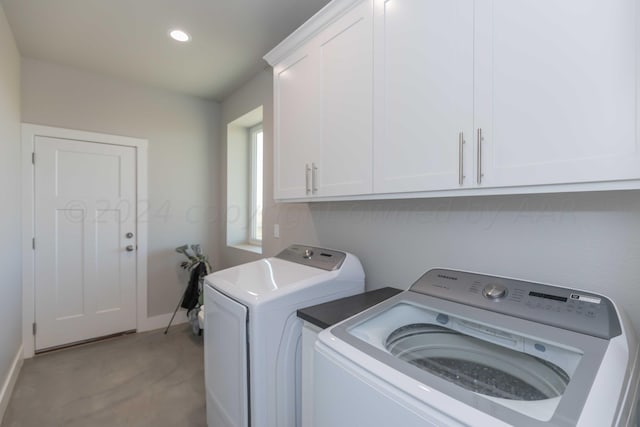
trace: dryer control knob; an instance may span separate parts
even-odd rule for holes
[[[507,288],[500,284],[489,284],[485,286],[482,292],[483,296],[491,300],[496,300],[505,297],[507,294]]]
[[[303,256],[305,259],[309,259],[313,256],[314,252],[310,249],[305,249],[303,255]]]

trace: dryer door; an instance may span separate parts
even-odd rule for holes
[[[208,285],[205,285],[205,377],[207,422],[208,426],[223,427],[248,427],[249,409],[248,405],[247,344],[247,332],[246,328],[247,314],[246,307],[220,293]]]

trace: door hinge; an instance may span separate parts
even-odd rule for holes
[[[36,165],[35,164],[35,152],[32,152],[32,164]]]
[[[33,334],[35,337],[37,330],[37,324],[35,322],[32,324],[32,328]]]
[[[32,238],[32,249],[35,250],[35,238],[36,237]]]

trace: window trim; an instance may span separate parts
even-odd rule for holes
[[[262,156],[264,156],[264,140],[263,123],[261,122],[249,128],[248,133],[250,148],[250,168],[251,176],[249,185],[250,189],[249,218],[249,223],[247,241],[250,245],[258,246],[262,246],[262,239],[258,239],[256,235],[257,232],[258,208],[257,200],[258,196],[257,192],[258,164],[258,144],[257,135],[261,132],[263,136],[262,147]],[[264,166],[261,165],[262,172],[264,175]],[[263,187],[258,190],[263,194]],[[262,204],[264,204],[262,196],[261,198]],[[264,206],[259,207],[263,209]]]

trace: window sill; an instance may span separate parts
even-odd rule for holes
[[[254,245],[246,243],[240,243],[236,244],[231,244],[227,246],[229,247],[250,252],[262,255],[262,247],[257,245]]]

